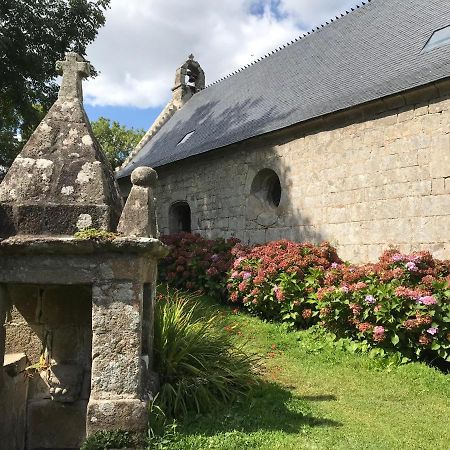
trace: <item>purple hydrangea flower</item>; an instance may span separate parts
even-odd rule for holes
[[[399,253],[392,255],[392,261],[395,262],[399,262],[404,260],[404,256]]]
[[[243,279],[246,280],[250,278],[251,277],[251,273],[249,272],[244,272],[243,275]]]
[[[330,267],[334,269],[338,267],[338,264],[335,262],[334,261],[331,265],[332,266]]]
[[[367,295],[365,298],[365,301],[370,304],[372,304],[376,303],[376,299],[371,295]]]
[[[406,263],[406,267],[409,271],[414,272],[418,270],[418,268],[414,262],[410,261],[411,262]]]
[[[417,301],[417,303],[425,305],[433,305],[437,304],[437,300],[432,296],[421,296]]]
[[[431,335],[434,335],[438,333],[438,328],[436,327],[429,327],[431,328],[427,329],[427,333]]]

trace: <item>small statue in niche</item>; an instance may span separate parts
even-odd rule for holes
[[[83,379],[83,368],[76,364],[66,364],[54,363],[46,372],[46,381],[49,387],[49,392],[52,400],[65,403],[69,403],[74,402],[80,398]]]

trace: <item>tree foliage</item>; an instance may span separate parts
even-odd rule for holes
[[[57,97],[58,86],[55,82],[56,75],[55,62],[64,58],[65,51],[75,51],[84,57],[87,45],[94,40],[100,27],[105,23],[104,11],[108,8],[110,0],[1,0],[0,5],[0,165],[9,165]]]
[[[110,120],[103,117],[101,117],[96,121],[91,123],[95,135],[101,145],[103,150],[106,154],[113,168],[120,166],[124,161],[128,155],[137,145],[145,133],[143,129],[128,128],[115,121],[111,122]]]

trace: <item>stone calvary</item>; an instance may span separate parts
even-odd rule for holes
[[[0,434],[5,450],[79,448],[86,436],[100,430],[145,431],[147,424],[147,404],[153,394],[152,347],[153,308],[157,260],[166,254],[166,247],[158,240],[153,193],[157,174],[149,167],[140,167],[132,173],[133,188],[124,207],[112,171],[93,134],[83,106],[82,79],[89,75],[89,64],[75,53],[67,53],[65,61],[56,63],[63,75],[59,97],[12,165],[0,187],[0,321],[7,324],[0,328],[0,358],[4,363],[0,378]],[[85,240],[74,237],[76,231],[91,227],[104,232],[121,232],[106,240]]]

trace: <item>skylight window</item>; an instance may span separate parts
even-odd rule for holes
[[[436,48],[438,48],[450,43],[450,26],[445,27],[439,30],[435,31],[425,46],[422,51],[427,52]]]
[[[177,145],[177,146],[184,143],[194,134],[195,130],[192,131],[187,133],[180,141]]]

